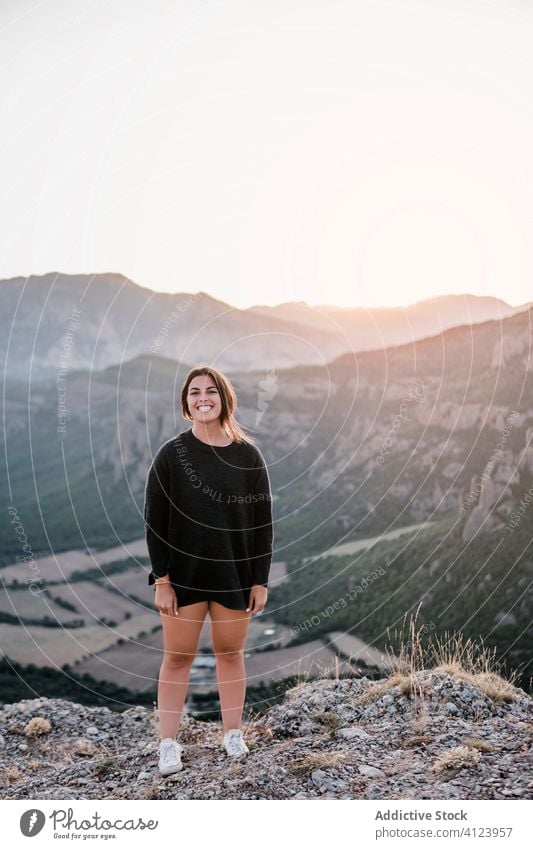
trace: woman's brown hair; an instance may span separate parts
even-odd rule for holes
[[[207,375],[211,377],[219,393],[221,401],[221,413],[219,419],[222,427],[233,439],[237,443],[245,442],[255,444],[253,438],[246,434],[234,416],[234,412],[238,409],[236,393],[229,379],[219,370],[208,365],[200,365],[191,369],[187,375],[181,391],[182,414],[185,419],[193,420],[188,408],[187,398],[189,385],[192,379],[200,375]]]

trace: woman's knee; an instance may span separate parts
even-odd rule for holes
[[[163,664],[170,669],[181,669],[189,667],[192,665],[195,655],[193,652],[177,651],[165,651],[164,655]]]
[[[234,646],[224,645],[216,645],[214,648],[214,652],[217,659],[221,658],[230,662],[239,663],[244,659],[244,648],[235,648]]]

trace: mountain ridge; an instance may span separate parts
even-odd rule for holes
[[[259,305],[241,309],[215,298],[203,290],[196,292],[158,292],[141,285],[118,273],[71,275],[56,273],[0,280],[0,355],[8,377],[34,380],[57,376],[60,362],[64,368],[104,368],[149,352],[186,362],[213,361],[221,368],[233,372],[261,368],[265,362],[278,369],[300,364],[324,365],[346,351],[377,350],[427,337],[459,323],[474,324],[493,318],[500,321],[520,310],[499,299],[471,295],[439,297],[402,308],[314,307],[302,301],[290,301],[274,306]]]

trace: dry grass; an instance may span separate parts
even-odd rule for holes
[[[496,649],[487,649],[482,642],[464,638],[462,634],[445,632],[440,637],[429,634],[427,626],[417,626],[418,611],[410,617],[408,624],[393,633],[393,644],[384,649],[393,672],[388,676],[369,685],[352,703],[354,707],[364,707],[380,699],[393,688],[398,688],[400,695],[409,696],[412,701],[410,745],[423,744],[428,731],[427,696],[431,691],[431,680],[422,681],[418,674],[425,669],[435,673],[446,673],[457,679],[477,688],[496,703],[512,701],[521,691],[513,685],[518,673],[514,672],[506,678],[501,665],[496,660]]]
[[[92,756],[97,753],[97,748],[93,742],[84,738],[81,738],[76,741],[74,752],[80,756]]]
[[[337,714],[332,711],[324,711],[317,713],[313,714],[311,718],[315,721],[327,727],[333,732],[337,730],[341,724],[341,721]]]
[[[433,770],[437,773],[442,775],[451,771],[455,771],[475,766],[481,758],[481,753],[477,748],[464,745],[460,745],[444,752],[433,764]]]
[[[284,696],[295,693],[313,681],[315,677],[331,680],[339,681],[343,678],[342,669],[344,662],[336,654],[331,663],[327,663],[317,662],[317,672],[310,673],[306,671],[302,673],[298,672],[296,676],[298,681],[294,686],[286,690]]]
[[[430,735],[426,734],[417,734],[419,735],[414,735],[404,740],[403,746],[409,748],[415,748],[426,745],[431,742],[432,739]]]
[[[406,747],[415,747],[427,745],[432,739],[432,726],[430,717],[427,711],[427,706],[424,698],[415,697],[412,712],[408,722],[405,726],[405,736],[403,745]]]
[[[104,757],[101,761],[96,764],[93,774],[94,777],[101,779],[105,778],[109,774],[116,770],[118,765],[114,757]]]
[[[34,717],[24,726],[24,734],[29,737],[36,737],[50,733],[52,726],[48,719],[41,717]]]
[[[443,636],[430,641],[429,647],[430,665],[437,671],[445,672],[475,686],[496,702],[513,701],[520,691],[514,686],[519,673],[518,669],[506,674],[503,665],[496,660],[496,647],[490,648],[485,647],[481,638],[477,641],[464,638],[462,634],[444,632]]]
[[[411,694],[415,691],[416,683],[414,676],[397,671],[391,675],[368,686],[366,690],[359,696],[354,699],[352,703],[355,706],[364,706],[381,698],[391,689],[395,687],[399,687],[401,695]]]
[[[519,675],[518,670],[506,675],[502,664],[496,660],[496,647],[490,649],[485,646],[481,637],[478,641],[463,637],[461,633],[445,631],[442,636],[429,634],[427,626],[416,624],[420,605],[415,614],[410,616],[408,624],[404,624],[401,629],[393,631],[392,644],[385,649],[393,671],[392,675],[382,683],[385,688],[387,680],[395,681],[391,686],[398,684],[398,676],[416,681],[417,672],[430,669],[435,672],[443,672],[476,687],[495,702],[513,701],[519,692],[514,683]],[[413,683],[414,696],[423,696],[423,692]]]
[[[335,768],[345,762],[346,757],[345,753],[339,751],[337,752],[312,753],[304,755],[289,762],[287,766],[290,772],[297,775],[307,775],[311,773],[316,769],[327,769]]]
[[[142,791],[142,798],[149,800],[159,799],[159,789],[157,785],[149,785]]]
[[[491,699],[497,703],[508,702],[513,701],[517,695],[517,688],[509,681],[502,677],[499,673],[492,671],[471,671],[465,668],[458,662],[452,663],[442,663],[435,667],[435,671],[448,673],[454,677],[476,687]]]
[[[420,707],[421,708],[412,718],[410,722],[410,729],[413,735],[425,735],[431,728],[430,720],[423,702]]]
[[[272,729],[264,726],[255,726],[253,730],[256,735],[257,735],[259,739],[263,738],[266,742],[270,742],[274,738],[274,733]]]
[[[480,738],[473,738],[465,740],[465,745],[469,747],[474,748],[482,752],[490,752],[494,751],[495,747],[490,743]]]
[[[15,766],[7,769],[3,772],[2,777],[5,782],[9,784],[15,783],[22,778],[22,772]]]

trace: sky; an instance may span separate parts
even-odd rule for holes
[[[159,292],[205,292],[238,308],[302,299],[312,305],[397,306],[448,293],[491,294],[517,306],[532,299],[533,243],[533,4],[528,0],[256,0],[205,2],[199,0],[4,0],[0,6],[0,95],[4,114],[0,161],[0,279],[52,272],[77,273],[117,272]]]

